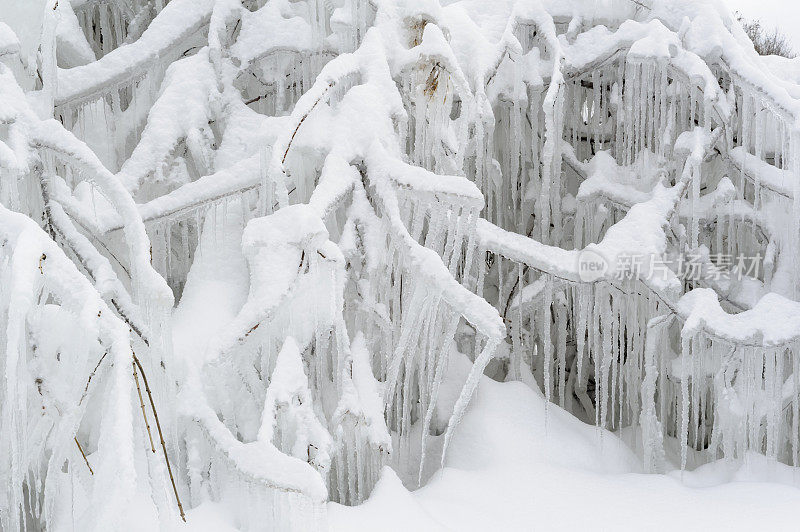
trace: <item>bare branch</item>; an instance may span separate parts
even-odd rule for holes
[[[138,358],[134,352],[133,359],[135,365],[140,371],[142,378],[155,420],[165,461],[168,471],[174,493],[182,520],[186,522],[185,514],[180,499],[170,464],[161,427],[152,395],[145,372]]]
[[[140,405],[148,436],[152,452],[156,453],[152,437],[150,426],[147,417],[139,382],[137,371],[136,363],[135,362],[132,364],[133,368],[133,374],[137,390],[138,396],[140,400]]]
[[[92,476],[94,473],[87,458],[81,445],[77,439],[75,436],[74,440]]]

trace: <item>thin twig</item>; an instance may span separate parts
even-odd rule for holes
[[[107,349],[102,356],[89,376],[83,393],[79,401],[78,405],[80,406],[88,393],[88,389],[92,379],[94,376],[100,365],[108,353]]]
[[[151,450],[154,454],[156,452],[152,438],[150,426],[147,417],[139,382],[136,365],[135,363],[132,363],[133,369],[133,374],[137,390],[138,395],[140,400],[140,405],[142,412],[143,417],[146,427],[149,440],[151,446]]]
[[[248,105],[255,102],[263,99],[270,95],[266,94],[264,94],[245,101],[245,105]]]
[[[281,160],[281,164],[284,164],[289,151],[296,135],[298,131],[304,122],[319,103],[323,100],[327,93],[329,89],[335,85],[335,81],[329,81],[328,86],[309,109],[304,114],[300,119],[291,136]]]
[[[514,294],[518,287],[520,279],[520,276],[518,275],[507,299],[502,316],[503,320],[506,321],[508,311],[513,298]],[[522,276],[524,277],[527,274],[529,266],[526,264],[524,264]],[[522,299],[520,295],[520,305],[522,305]],[[502,267],[501,263],[498,267]]]
[[[141,374],[153,413],[159,435],[161,445],[172,486],[182,520],[186,522],[184,511],[179,496],[170,464],[165,444],[161,427],[152,395],[145,372],[137,356],[133,353],[133,361],[138,368]]]
[[[640,7],[650,10],[652,9],[651,7],[645,4],[638,0],[628,0],[631,2],[635,4]]]
[[[89,462],[83,450],[81,445],[75,436],[74,440],[92,476],[94,474]]]
[[[503,321],[505,321],[510,304],[515,291],[518,287],[520,279],[518,275],[517,278],[511,290],[502,315]],[[527,275],[529,266],[528,264],[524,264],[523,273],[523,277]],[[527,236],[530,237],[532,233],[533,227],[527,232]],[[500,263],[498,268],[502,268],[502,263]],[[520,306],[522,303],[521,296],[520,298]]]

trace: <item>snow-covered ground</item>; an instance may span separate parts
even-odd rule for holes
[[[597,530],[601,531],[682,530],[790,530],[800,503],[800,474],[794,469],[752,453],[742,462],[719,461],[682,473],[676,467],[666,475],[643,474],[640,459],[631,447],[630,436],[624,438],[582,422],[552,403],[547,405],[540,391],[520,382],[496,382],[484,376],[451,444],[444,469],[436,470],[421,489],[407,489],[394,470],[386,466],[370,498],[361,505],[352,507],[328,503],[330,532],[381,531],[458,531]],[[207,502],[188,513],[189,530],[226,532],[235,530],[232,517],[218,504]],[[456,389],[470,367],[463,358],[454,358],[446,388]]]
[[[546,407],[541,393],[520,382],[498,383],[484,377],[448,452],[446,467],[420,489],[409,492],[391,469],[386,468],[369,501],[355,508],[329,503],[330,528],[336,531],[372,530],[393,531],[426,530],[488,531],[537,530],[788,530],[795,520],[800,497],[800,475],[785,465],[767,462],[762,456],[752,455],[742,464],[713,463],[691,472],[674,471],[666,475],[641,474],[641,462],[617,436],[582,423],[553,404]]]

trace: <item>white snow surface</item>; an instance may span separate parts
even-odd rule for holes
[[[410,493],[393,470],[386,468],[370,499],[356,508],[329,503],[331,531],[406,530],[444,531],[525,530],[722,530],[782,529],[791,521],[800,497],[795,476],[789,468],[752,455],[743,463],[716,462],[682,474],[677,470],[665,475],[642,475],[640,462],[628,444],[617,435],[588,426],[553,404],[547,405],[541,392],[519,382],[498,383],[483,377],[474,398],[451,443],[445,468],[434,474],[426,486]]]

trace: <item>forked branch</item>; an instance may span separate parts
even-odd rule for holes
[[[153,413],[165,461],[174,493],[182,520],[186,522],[185,514],[180,499],[171,468],[165,443],[157,412],[145,372],[137,356],[133,353],[133,359],[135,366],[139,369]]]

